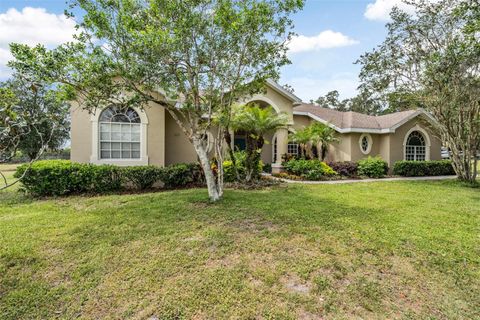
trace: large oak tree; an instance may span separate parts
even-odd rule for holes
[[[453,165],[458,176],[462,180],[475,183],[477,172],[477,163],[480,150],[480,6],[479,1],[465,0],[442,0],[436,1],[416,0],[406,2],[415,8],[415,14],[409,14],[396,8],[391,13],[391,22],[387,24],[388,32],[386,39],[379,47],[361,57],[359,61],[362,65],[361,75],[362,85],[385,99],[405,99],[406,104],[423,106],[437,120],[436,129],[440,134],[442,140],[452,152]]]

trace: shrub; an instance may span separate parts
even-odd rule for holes
[[[78,163],[73,163],[67,160],[44,160],[33,163],[29,170],[27,163],[18,167],[14,175],[16,178],[20,178],[28,168],[28,170],[22,179],[24,189],[34,195],[41,196],[48,196],[52,195],[57,196],[80,192],[85,192],[91,189],[94,177],[91,173],[91,165]]]
[[[388,170],[388,165],[380,156],[372,157],[368,156],[370,157],[358,161],[358,174],[362,176],[366,176],[372,178],[380,178],[387,174]]]
[[[190,164],[177,164],[162,168],[159,175],[160,179],[164,184],[164,188],[174,188],[183,187],[194,184],[197,185],[203,184],[205,180],[200,165],[196,163]]]
[[[451,161],[447,160],[442,160],[440,161],[399,161],[394,164],[393,171],[394,175],[407,176],[428,176],[451,175],[455,174]]]
[[[245,177],[246,167],[245,165],[247,156],[245,151],[238,151],[234,153],[236,161],[236,167],[241,180],[244,180]],[[235,182],[237,179],[234,169],[232,160],[226,160],[223,162],[224,176],[224,182]],[[262,172],[264,166],[262,161],[260,161],[258,167],[258,173]]]
[[[337,173],[330,167],[326,163],[319,160],[291,160],[283,164],[285,168],[288,173],[302,177],[308,180],[319,180],[336,175]]]
[[[340,175],[348,177],[354,177],[358,175],[358,164],[355,162],[349,161],[345,161],[343,162],[331,162],[327,163],[332,169]]]
[[[76,193],[102,193],[118,191],[122,189],[125,183],[131,183],[138,189],[144,189],[151,188],[156,181],[163,181],[165,188],[183,187],[194,184],[198,185],[204,183],[203,172],[198,164],[179,164],[163,168],[151,166],[121,167],[110,165],[100,165],[76,163],[65,160],[42,160],[34,163],[22,179],[23,186],[26,191],[37,196],[58,196]],[[14,176],[20,178],[29,165],[20,165]]]
[[[270,163],[266,163],[268,164],[264,164],[263,168],[263,172],[268,173],[272,173],[272,164]]]
[[[91,177],[91,183],[90,187],[87,191],[95,193],[101,193],[118,191],[122,189],[123,181],[123,168],[117,166],[111,165],[97,165],[87,164]]]
[[[156,182],[160,180],[162,168],[150,165],[151,166],[135,166],[123,168],[123,175],[126,181],[130,182],[138,189],[143,190],[151,188]]]

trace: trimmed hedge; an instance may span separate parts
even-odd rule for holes
[[[297,160],[293,159],[283,164],[287,173],[299,176],[308,180],[321,180],[327,177],[335,176],[337,173],[329,166],[326,163],[319,160]]]
[[[381,178],[385,176],[388,172],[388,165],[380,156],[372,157],[368,156],[370,157],[358,161],[358,174],[361,176],[366,176],[372,178]]]
[[[413,177],[418,176],[431,176],[452,175],[456,175],[453,167],[451,161],[447,160],[441,160],[439,161],[399,161],[395,163],[393,169],[393,173],[396,175]]]
[[[23,188],[28,192],[37,196],[58,196],[71,194],[92,193],[103,193],[119,191],[129,186],[142,190],[149,189],[157,182],[162,182],[165,188],[174,188],[183,187],[194,184],[203,184],[204,180],[202,170],[198,164],[180,164],[167,167],[144,166],[124,167],[109,165],[99,165],[79,163],[74,163],[67,160],[45,160],[34,162],[29,170],[27,165],[19,166],[14,176],[18,178],[28,169],[22,180]]]
[[[356,177],[358,174],[358,165],[356,162],[350,161],[346,161],[342,162],[328,162],[327,164],[335,171],[340,175],[342,176],[349,177]]]
[[[200,185],[205,183],[204,175],[202,170],[200,164],[194,163],[178,164],[160,168],[159,180],[164,183],[164,188],[170,188],[168,189],[179,188],[184,187],[190,185]]]
[[[124,178],[128,181],[139,190],[143,190],[147,189],[152,188],[155,183],[160,180],[162,169],[158,167],[150,165],[148,166],[135,166],[122,168]]]

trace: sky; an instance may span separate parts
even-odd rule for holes
[[[391,8],[396,5],[408,10],[400,0],[307,0],[304,9],[293,16],[297,35],[289,45],[289,57],[292,63],[282,69],[280,83],[292,86],[295,94],[305,101],[316,98],[332,90],[338,90],[341,98],[350,98],[356,94],[360,66],[353,64],[362,54],[371,50],[384,40],[386,33],[385,25],[388,21]],[[65,0],[0,0],[0,81],[9,78],[10,71],[5,65],[11,58],[8,44],[12,42],[24,43],[32,46],[40,42],[50,48],[52,48],[72,39],[75,22],[65,17],[63,13],[67,6]]]

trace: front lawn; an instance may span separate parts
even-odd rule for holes
[[[228,190],[222,203],[213,205],[206,203],[206,190],[196,189],[135,195],[118,195],[95,197],[75,197],[35,201],[9,192],[0,193],[0,319],[84,318],[89,319],[118,318],[198,319],[253,318],[267,319],[370,318],[403,318],[472,319],[480,317],[480,250],[479,241],[480,219],[480,190],[463,187],[453,181],[435,182],[387,182],[334,185],[288,185],[260,191]]]

